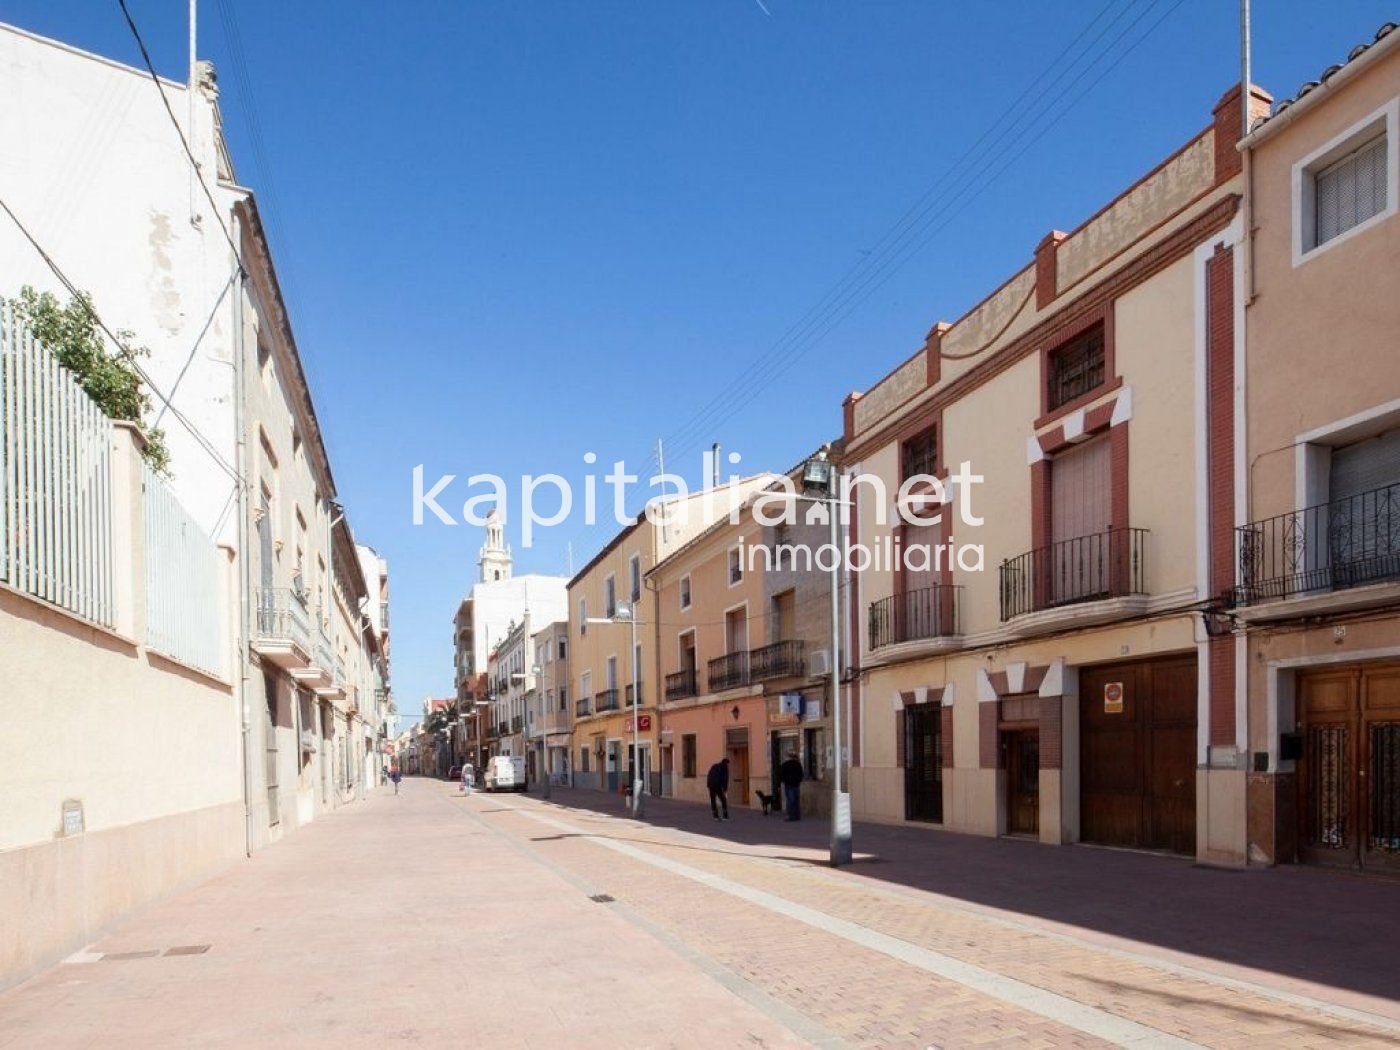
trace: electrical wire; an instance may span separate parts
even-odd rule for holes
[[[237,483],[241,480],[237,471],[190,420],[179,410],[140,364],[139,360],[100,316],[85,294],[80,291],[22,222],[4,199],[0,197],[0,210],[4,211],[54,274],[76,303],[80,304],[91,320],[109,339],[155,397],[195,440],[198,445]]]
[[[968,150],[964,152],[877,243],[877,248],[857,265],[760,356],[665,442],[671,449],[728,420],[752,402],[881,287],[937,234],[1077,105],[1079,101],[1151,35],[1185,0],[1177,0],[1048,121],[1026,126],[1035,133],[1008,159],[988,175],[989,170],[1017,145],[1017,128],[1048,114],[1147,17],[1162,0],[1151,0],[1057,94],[1049,94],[1133,8],[1129,5],[1112,17],[1048,84],[1035,105],[1023,111],[987,144],[984,154],[1001,143],[1000,148],[956,175],[961,164],[974,157],[993,129],[1005,121],[1065,57],[1070,54],[1114,4],[1105,5]],[[951,178],[960,189],[935,203],[928,199]],[[682,460],[699,446],[693,443],[678,452]],[[575,536],[577,540],[597,531],[601,522]]]
[[[143,60],[183,148],[185,154],[211,208],[214,217],[242,273],[240,253],[223,219],[221,211],[204,179],[200,166],[194,157],[185,135],[171,107],[163,86],[155,69],[145,42],[127,6],[126,0],[117,0],[129,28],[137,44]],[[191,84],[185,89],[192,91],[196,88]]]

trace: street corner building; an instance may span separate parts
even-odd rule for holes
[[[852,543],[981,543],[986,571],[885,565],[856,573],[848,612],[859,649],[852,678],[852,799],[857,818],[938,823],[959,831],[1169,851],[1224,865],[1302,861],[1385,869],[1400,860],[1400,397],[1396,117],[1400,91],[1400,33],[1388,26],[1293,99],[1276,107],[1261,89],[1226,91],[1199,133],[1071,232],[1047,232],[1028,263],[956,322],[934,324],[921,350],[844,406],[845,469],[855,476]],[[943,477],[965,461],[981,476],[975,530],[949,505],[937,520],[881,524],[863,476],[876,476],[891,493],[916,473]]]
[[[0,830],[0,985],[14,982],[86,944],[120,917],[275,840],[326,810],[358,799],[383,776],[391,717],[387,563],[356,539],[342,506],[252,190],[238,184],[224,139],[212,66],[198,62],[187,85],[0,24],[0,131],[22,162],[7,165],[0,247],[0,653],[7,672],[0,732],[15,745],[0,777],[6,817]],[[148,438],[136,424],[109,420],[33,330],[14,302],[25,285],[67,301],[73,288],[87,293],[101,323],[149,350],[142,377],[167,439],[172,471],[166,476],[142,459]],[[190,159],[160,94],[185,121]]]

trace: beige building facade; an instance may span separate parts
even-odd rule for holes
[[[959,320],[932,326],[923,348],[868,391],[846,399],[845,459],[856,503],[850,539],[873,553],[850,592],[850,617],[858,629],[858,692],[853,712],[851,789],[857,818],[924,821],[967,832],[1167,850],[1229,863],[1242,863],[1245,814],[1244,725],[1235,723],[1235,684],[1211,682],[1210,575],[1212,495],[1201,483],[1215,446],[1205,395],[1216,361],[1232,360],[1241,334],[1232,298],[1241,260],[1229,254],[1241,231],[1240,92],[1221,98],[1206,129],[1071,233],[1051,232],[1036,248],[1033,260]],[[901,515],[901,487],[934,503]]]
[[[1395,352],[1400,325],[1400,190],[1400,32],[1391,26],[1252,131],[1243,146],[1253,169],[1251,287],[1246,290],[1248,349],[1242,383],[1246,425],[1237,485],[1240,509],[1234,566],[1241,661],[1248,669],[1250,859],[1259,862],[1301,862],[1375,871],[1400,870],[1400,356]]]

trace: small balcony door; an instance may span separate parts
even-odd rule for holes
[[[794,640],[795,636],[795,592],[791,589],[772,597],[772,619],[770,641],[774,642]]]
[[[748,629],[746,612],[744,608],[731,610],[725,614],[726,638],[726,653],[738,653],[746,650],[748,645]]]
[[[1048,603],[1055,605],[1110,595],[1112,579],[1109,534],[1112,524],[1112,492],[1109,436],[1103,435],[1054,457],[1051,463],[1051,548],[1044,562],[1050,575],[1047,591]]]

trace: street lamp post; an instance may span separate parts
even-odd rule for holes
[[[840,643],[839,574],[844,555],[838,532],[838,508],[845,504],[838,491],[837,472],[824,447],[816,456],[805,463],[802,475],[804,487],[824,491],[829,521],[832,562],[830,585],[831,623],[831,687],[834,754],[832,817],[828,863],[833,867],[852,863],[852,837],[849,790],[842,790],[842,711],[840,687]]]
[[[630,625],[633,702],[633,756],[632,811],[635,818],[640,819],[643,815],[643,779],[640,773],[641,762],[640,739],[640,703],[641,699],[640,664],[637,650],[636,637],[637,620],[635,603],[618,603],[611,618],[589,618],[587,623],[614,624],[626,622]]]

